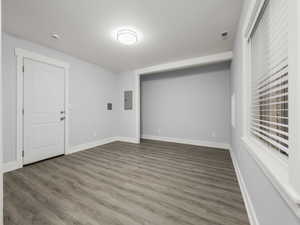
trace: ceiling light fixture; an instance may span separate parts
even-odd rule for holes
[[[116,31],[116,40],[125,45],[132,45],[138,42],[139,40],[138,33],[135,31],[131,29],[120,29]]]
[[[58,39],[56,40],[61,39],[60,35],[59,35],[55,33],[54,33],[50,36],[54,39]]]

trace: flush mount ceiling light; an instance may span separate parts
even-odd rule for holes
[[[55,33],[54,33],[50,36],[54,39],[58,39],[56,40],[61,39],[60,35]]]
[[[125,45],[131,45],[136,44],[139,40],[139,36],[137,32],[131,29],[121,28],[123,29],[118,29],[116,32],[116,37],[115,35],[116,40]]]

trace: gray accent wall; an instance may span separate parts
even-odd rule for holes
[[[244,53],[242,47],[242,39],[244,34],[242,29],[244,25],[246,14],[248,13],[250,4],[253,0],[251,1],[245,1],[243,12],[241,18],[240,25],[236,37],[234,51],[234,58],[231,67],[231,94],[235,93],[236,99],[236,128],[232,130],[232,149],[237,159],[238,165],[245,182],[248,191],[259,223],[258,225],[299,225],[300,221],[289,207],[285,201],[271,183],[262,170],[253,158],[248,152],[242,141],[242,117],[243,113],[242,104],[243,103],[242,94],[244,73],[243,72],[243,57]]]
[[[114,124],[116,115],[116,111],[113,107],[112,111],[107,110],[107,102],[115,103],[116,97],[117,79],[117,75],[106,70],[94,64],[89,63],[73,57],[37,44],[17,38],[3,32],[2,36],[3,52],[2,50],[3,78],[3,127],[4,135],[3,139],[4,143],[4,162],[16,161],[16,110],[17,90],[16,92],[17,82],[15,48],[20,48],[50,57],[64,61],[70,64],[69,79],[69,108],[70,112],[69,135],[69,139],[70,147],[93,142],[106,138],[115,136],[115,128]]]
[[[142,136],[149,136],[164,137],[202,142],[208,142],[222,144],[230,144],[230,76],[229,63],[220,64],[205,66],[155,74],[141,76],[141,132]]]

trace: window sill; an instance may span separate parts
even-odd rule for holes
[[[242,139],[244,146],[260,167],[280,194],[282,198],[286,201],[289,206],[295,213],[300,218],[300,196],[293,188],[289,181],[288,170],[288,164],[284,160],[280,159],[274,154],[268,151],[264,151],[261,146],[249,137],[243,137]]]

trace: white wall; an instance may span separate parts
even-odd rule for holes
[[[0,63],[0,225],[3,225],[3,162],[2,164],[3,158],[3,136],[2,115],[3,102],[2,93],[2,63]],[[2,10],[1,11],[2,5],[2,1],[0,0],[0,31],[1,29],[2,23],[1,18],[2,18],[1,14]],[[2,52],[2,38],[0,35],[0,52]],[[0,62],[2,62],[2,56],[0,53]]]
[[[243,56],[242,39],[243,35],[242,28],[245,20],[246,14],[249,10],[249,6],[253,0],[245,2],[244,8],[238,32],[236,37],[234,51],[234,57],[231,68],[232,69],[231,82],[231,92],[236,94],[236,128],[232,130],[232,148],[235,155],[251,199],[255,210],[256,215],[260,225],[299,225],[300,221],[293,213],[269,180],[264,174],[264,173],[248,152],[243,144],[241,137],[242,133],[242,117],[243,113],[242,104],[242,85],[244,76],[243,69]]]
[[[153,136],[189,140],[195,143],[205,143],[230,144],[230,90],[229,63],[212,65],[156,74],[141,76],[141,130],[142,136],[150,137]]]
[[[118,116],[116,120],[117,122],[117,136],[121,137],[128,140],[135,142],[136,141],[136,106],[135,97],[136,93],[135,86],[135,75],[133,71],[129,71],[131,72],[125,72],[118,75],[118,79],[117,83],[118,87],[117,92],[117,104],[116,106],[118,110]],[[126,91],[127,90],[133,90],[133,109],[131,110],[124,110],[123,100],[124,96],[124,91]]]
[[[59,52],[12,36],[7,34],[3,33],[2,37],[3,49],[2,56],[3,70],[3,97],[4,109],[3,113],[4,127],[4,162],[8,162],[16,160],[16,58],[14,54],[14,48],[22,48],[28,50],[50,57],[62,60],[70,64],[69,84],[70,118],[69,137],[70,147],[95,141],[114,136],[115,130],[114,124],[116,112],[115,104],[117,83],[116,75],[96,65],[88,63],[83,61]],[[106,111],[106,105],[109,101],[113,103],[113,111]]]

